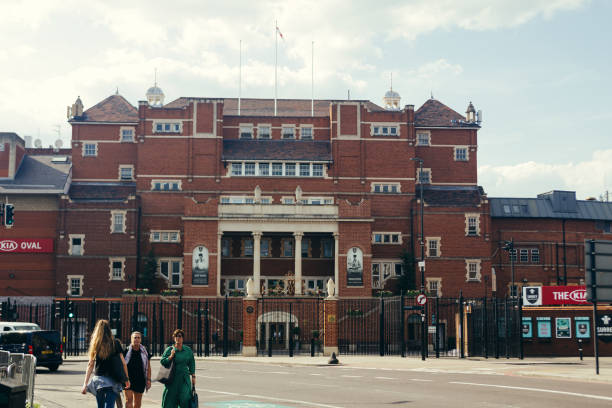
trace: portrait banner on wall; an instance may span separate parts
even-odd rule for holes
[[[537,323],[538,337],[541,338],[551,338],[552,336],[551,322],[551,318],[549,317],[537,317]]]
[[[356,247],[352,247],[349,251],[347,255],[347,286],[363,286],[363,254],[360,248]]]
[[[571,319],[569,318],[557,318],[555,319],[556,327],[556,338],[571,338]]]
[[[533,337],[532,318],[530,317],[523,317],[522,320],[522,337],[525,338],[531,338]]]
[[[590,324],[590,317],[574,317],[575,325],[576,338],[590,338],[591,331]]]
[[[204,246],[198,246],[193,250],[192,257],[192,285],[208,285],[209,260],[209,256],[208,249]]]

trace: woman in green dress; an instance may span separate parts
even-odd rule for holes
[[[184,331],[180,329],[176,329],[172,334],[175,344],[167,348],[163,354],[160,363],[165,367],[170,367],[171,362],[174,361],[175,367],[175,371],[172,383],[165,386],[162,397],[162,408],[188,408],[192,393],[192,387],[195,387],[195,364],[194,355],[191,349],[187,346],[183,345],[184,335]]]

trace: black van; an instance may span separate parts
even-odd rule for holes
[[[41,330],[39,331],[20,331],[0,332],[0,350],[4,350],[13,353],[33,354],[37,360],[37,367],[47,367],[51,371],[56,371],[62,363],[62,347],[60,331],[51,331]]]

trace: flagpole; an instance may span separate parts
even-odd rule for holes
[[[311,116],[314,116],[314,41],[312,41],[311,46]]]
[[[275,19],[275,73],[275,80],[274,101],[274,116],[277,116],[277,62],[278,42],[278,32],[277,34],[278,28],[277,22]]]
[[[238,114],[240,117],[241,111],[241,74],[242,54],[242,42],[240,39],[239,56],[239,86],[238,105]]]

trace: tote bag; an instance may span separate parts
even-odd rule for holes
[[[174,360],[172,360],[170,366],[171,367],[166,367],[162,365],[161,365],[157,375],[155,379],[155,381],[159,381],[161,383],[166,385],[170,385],[172,383],[174,376],[175,371],[175,367]]]
[[[189,403],[189,408],[198,408],[198,396],[195,390],[195,387],[193,387],[192,390],[192,394],[191,399]]]

